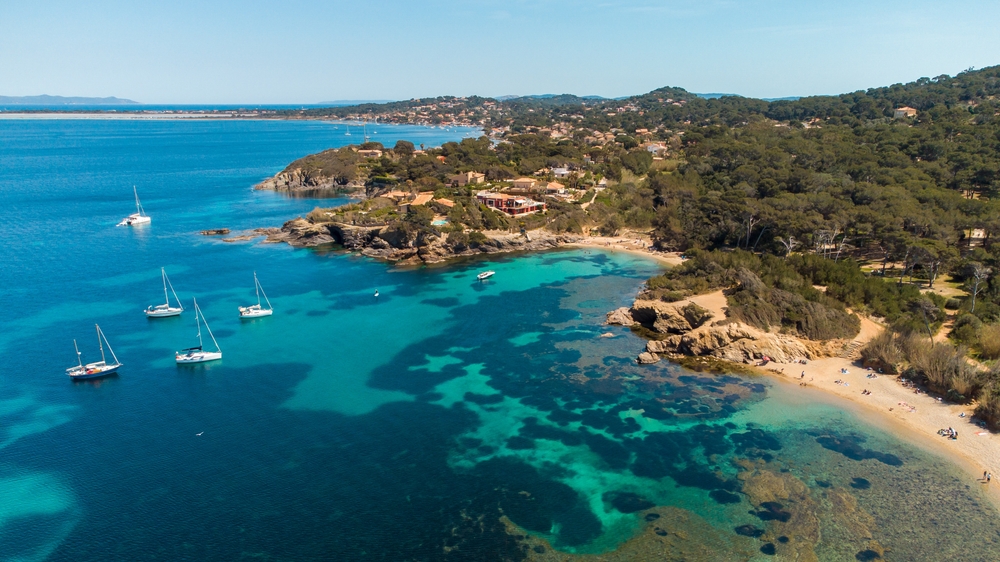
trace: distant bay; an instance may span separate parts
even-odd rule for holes
[[[133,121],[0,119],[0,309],[5,310],[0,348],[8,362],[0,383],[0,558],[23,560],[512,560],[601,553],[609,560],[661,559],[670,551],[693,560],[769,559],[770,554],[824,560],[993,560],[1000,547],[997,510],[952,465],[861,422],[834,403],[817,403],[763,378],[698,374],[664,362],[641,366],[632,360],[643,341],[626,329],[603,326],[604,313],[624,304],[660,266],[638,256],[577,249],[463,262],[432,268],[398,269],[336,250],[296,250],[284,245],[229,243],[199,234],[202,229],[276,226],[315,207],[345,202],[252,191],[252,186],[305,154],[362,140],[342,124],[314,121]],[[141,309],[163,300],[159,269],[164,266],[184,303],[196,296],[226,357],[220,362],[194,369],[175,366],[172,351],[197,344],[193,316],[147,321]],[[88,362],[99,357],[93,324],[99,323],[124,365],[119,377],[73,385],[62,371],[75,363],[74,338]],[[391,146],[398,138],[430,146],[479,134],[475,130],[379,125],[368,129],[373,139]],[[275,316],[241,323],[236,308],[254,301],[254,271],[274,306]],[[133,185],[153,223],[144,229],[113,226],[134,209]],[[482,269],[497,271],[487,283],[475,280]]]

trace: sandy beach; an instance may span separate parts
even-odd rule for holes
[[[945,403],[911,386],[904,385],[897,376],[879,375],[875,378],[867,378],[871,373],[860,367],[858,362],[846,358],[830,357],[811,361],[804,365],[771,363],[782,372],[766,372],[790,384],[804,384],[802,392],[821,392],[835,396],[854,405],[849,409],[871,424],[878,426],[924,449],[941,455],[957,463],[968,472],[970,482],[985,486],[981,481],[983,470],[1000,476],[1000,442],[995,434],[976,425],[972,419],[973,405],[958,405]],[[1000,504],[1000,482],[989,484],[991,497]],[[938,430],[950,427],[958,432],[958,438],[953,440],[938,434]],[[862,394],[867,389],[871,394]]]
[[[898,376],[872,373],[863,368],[857,358],[857,350],[884,329],[883,325],[861,316],[861,330],[849,346],[855,350],[849,357],[827,357],[809,361],[805,364],[783,364],[774,362],[757,370],[786,384],[799,386],[804,393],[823,392],[821,399],[832,397],[844,407],[868,422],[924,449],[953,461],[967,472],[971,483],[987,487],[982,478],[983,470],[1000,479],[1000,440],[995,433],[976,424],[972,419],[975,404],[961,405],[947,403],[903,382]],[[650,240],[634,236],[630,237],[589,237],[584,241],[570,246],[600,248],[606,250],[628,252],[654,259],[665,265],[674,266],[682,263],[679,253],[652,252]],[[716,319],[723,318],[726,301],[721,291],[687,299],[713,312]],[[1000,506],[1000,482],[992,482],[987,489],[991,498]],[[950,427],[958,432],[958,439],[948,439],[937,432]]]
[[[588,236],[579,241],[566,245],[567,247],[588,248],[597,248],[607,251],[619,251],[643,256],[669,266],[676,266],[681,264],[682,260],[679,252],[660,252],[652,250],[652,243],[649,237],[630,234],[616,237]]]

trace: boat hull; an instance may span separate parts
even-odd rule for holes
[[[147,216],[137,215],[139,214],[133,214],[128,217],[124,218],[117,226],[138,226],[148,224],[151,222],[151,218]]]
[[[148,318],[160,318],[171,317],[180,315],[183,311],[183,309],[177,308],[168,308],[164,309],[147,309],[145,313]]]
[[[192,364],[203,363],[222,359],[222,352],[214,352],[196,351],[194,352],[179,354],[181,353],[175,354],[175,360],[177,364]]]
[[[267,309],[261,309],[254,306],[249,307],[240,307],[240,319],[250,319],[270,316],[273,314],[273,310]]]
[[[77,368],[67,369],[67,375],[73,380],[89,380],[109,376],[117,373],[119,369],[122,365],[106,366],[98,368],[93,368],[89,365],[83,369]]]

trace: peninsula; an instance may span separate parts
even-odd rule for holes
[[[407,263],[429,263],[476,253],[541,249],[586,243],[691,259],[649,282],[633,307],[612,313],[611,322],[629,325],[651,340],[639,360],[686,357],[753,365],[812,384],[821,377],[811,368],[791,367],[829,357],[892,378],[963,412],[963,440],[1000,425],[1000,281],[1000,247],[993,243],[1000,219],[1000,66],[840,95],[769,101],[730,96],[708,99],[672,87],[621,100],[562,97],[499,99],[451,97],[293,112],[298,117],[478,125],[484,136],[429,148],[402,141],[389,148],[374,141],[304,157],[256,187],[277,190],[340,190],[358,199],[350,205],[314,211],[288,223],[270,239],[305,246],[334,243],[370,256]],[[899,399],[894,416],[914,406]],[[1000,454],[985,455],[1000,472]]]

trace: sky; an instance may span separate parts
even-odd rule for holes
[[[5,0],[0,3],[0,95],[115,96],[153,104],[301,104],[346,99],[404,99],[442,95],[517,95],[559,93],[616,97],[644,93],[663,86],[678,86],[697,93],[734,93],[757,98],[841,93],[1000,64],[1000,1],[760,0],[423,0],[419,1],[261,0],[88,0]]]

